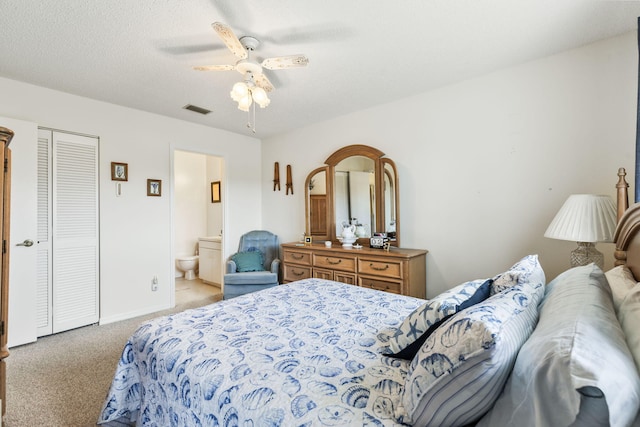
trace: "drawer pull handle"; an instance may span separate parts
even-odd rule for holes
[[[305,274],[305,272],[303,271],[297,272],[294,270],[292,270],[292,274],[296,276],[301,276]]]
[[[297,260],[300,260],[304,258],[304,255],[300,254],[291,254],[291,257]]]
[[[371,263],[370,262],[370,266],[373,270],[380,271],[388,270],[389,266],[387,263],[384,267],[380,268],[373,265],[375,264]]]
[[[336,265],[341,263],[342,260],[340,259],[336,261],[332,261],[330,258],[326,258],[327,263],[332,265]]]

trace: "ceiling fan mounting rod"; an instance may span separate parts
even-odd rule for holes
[[[259,47],[260,43],[260,42],[257,38],[250,36],[244,36],[239,39],[239,40],[246,50],[251,51],[253,51]]]
[[[247,51],[247,58],[239,60],[236,64],[235,69],[240,73],[246,76],[249,72],[252,75],[256,75],[262,73],[262,66],[255,61],[251,59],[250,54],[253,51],[260,45],[260,41],[256,38],[251,36],[244,36],[239,39],[241,43]]]

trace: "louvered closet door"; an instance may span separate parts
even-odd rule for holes
[[[99,262],[98,193],[98,139],[54,131],[53,135],[52,216],[52,262],[52,293],[53,329],[54,333],[94,323],[99,320]]]
[[[52,192],[51,177],[51,160],[52,130],[38,129],[37,161],[37,225],[36,282],[36,313],[37,337],[53,333],[52,305],[51,258],[51,223],[52,219],[51,210],[51,196]]]

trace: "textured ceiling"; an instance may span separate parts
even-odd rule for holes
[[[635,30],[640,9],[639,1],[579,0],[262,0],[258,1],[182,0],[58,0],[54,1],[0,0],[0,76],[108,102],[250,135],[246,126],[247,114],[239,111],[228,95],[233,84],[243,78],[236,71],[202,72],[191,70],[195,65],[234,64],[235,59],[210,26],[215,20],[227,23],[239,37],[250,34],[263,42],[254,55],[255,59],[304,53],[310,59],[309,67],[265,72],[275,87],[269,108],[257,110],[256,137],[263,138],[480,75]],[[214,111],[205,116],[181,109],[188,103]]]

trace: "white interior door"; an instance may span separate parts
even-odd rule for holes
[[[12,152],[10,237],[9,244],[10,253],[8,331],[8,348],[36,341],[36,289],[37,213],[37,124],[29,122],[0,117],[0,125],[13,130],[15,135],[9,146]],[[30,240],[34,245],[28,246]]]
[[[99,243],[98,208],[98,138],[53,131],[53,205],[52,239],[53,281],[53,329],[54,333],[98,322],[99,318]]]
[[[53,334],[52,271],[52,182],[52,143],[53,131],[48,129],[38,129],[38,164],[37,168],[38,180],[37,192],[38,196],[37,217],[37,237],[38,241],[36,266],[37,276],[36,306],[37,312],[37,337]]]

